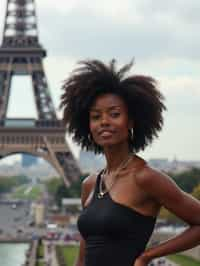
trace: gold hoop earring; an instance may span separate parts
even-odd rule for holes
[[[130,130],[129,128],[129,139],[132,143],[134,140],[134,131],[132,127]]]
[[[88,135],[88,139],[91,143],[95,142],[93,140],[92,134],[90,132]]]

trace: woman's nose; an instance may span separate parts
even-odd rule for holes
[[[107,115],[102,115],[101,122],[102,125],[108,125],[109,123],[109,119]]]

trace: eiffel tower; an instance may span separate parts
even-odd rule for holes
[[[46,51],[39,42],[38,33],[35,0],[7,0],[6,13],[3,34],[3,39],[0,48],[0,159],[9,155],[17,153],[26,153],[41,157],[48,161],[64,179],[66,186],[70,186],[71,183],[80,177],[81,172],[75,159],[72,154],[68,145],[65,139],[65,128],[61,120],[57,118],[55,109],[53,104],[43,66],[42,61],[46,55]],[[11,118],[6,117],[8,107],[8,103],[10,94],[11,80],[14,75],[29,75],[32,81],[32,85],[37,112],[37,119]]]

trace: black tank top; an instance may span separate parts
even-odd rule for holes
[[[141,214],[133,209],[116,202],[110,197],[109,193],[106,193],[103,198],[99,199],[97,195],[99,191],[99,184],[101,176],[101,172],[97,177],[93,196],[88,206],[83,209],[78,219],[78,228],[86,243],[85,258],[85,266],[133,266],[135,259],[143,252],[148,241],[152,233],[155,224],[156,218],[152,216],[148,216]]]

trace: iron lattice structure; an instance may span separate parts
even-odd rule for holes
[[[43,158],[50,162],[57,170],[59,174],[63,177],[66,185],[68,186],[80,176],[81,172],[74,157],[73,156],[65,139],[65,128],[61,120],[57,118],[55,109],[52,100],[43,66],[43,59],[46,55],[46,51],[39,42],[35,1],[33,0],[7,0],[6,13],[4,26],[2,43],[0,47],[0,158],[16,153],[29,153]],[[12,77],[15,75],[27,75],[31,77],[38,119],[7,119],[7,113]]]

